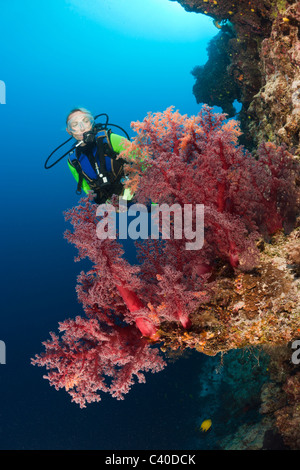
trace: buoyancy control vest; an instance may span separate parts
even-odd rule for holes
[[[99,131],[96,135],[94,141],[83,146],[80,146],[70,152],[68,160],[68,165],[77,183],[77,194],[81,194],[82,190],[87,193],[92,190],[95,194],[94,201],[98,204],[104,203],[114,194],[121,195],[123,191],[124,166],[125,160],[116,158],[122,148],[122,142],[125,138],[113,133],[109,129]]]

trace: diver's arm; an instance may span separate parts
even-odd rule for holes
[[[116,152],[119,153],[123,150],[124,150],[124,142],[128,142],[128,139],[125,138],[119,135],[112,133],[110,135],[110,141],[112,149]],[[132,199],[134,195],[130,190],[129,188],[125,188],[122,194],[122,198],[128,201]],[[121,181],[124,185],[124,183],[126,179],[126,175],[123,182],[121,179]]]
[[[128,142],[129,141],[125,138],[119,135],[112,133],[110,135],[110,141],[112,148],[115,152],[120,153],[123,149],[124,151],[124,145],[123,147],[124,142]]]
[[[111,133],[110,136],[111,145],[114,151],[118,152],[119,154],[124,148],[123,143],[128,141],[129,140],[125,138],[116,134]],[[123,192],[122,198],[127,200],[129,201],[134,197],[134,193],[131,192],[129,188],[125,188]],[[142,169],[143,173],[146,170],[147,166],[142,164]],[[151,201],[151,205],[156,205],[156,203]],[[146,159],[146,154],[144,158]],[[125,160],[123,161],[127,163]],[[126,179],[126,175],[125,178],[123,179]],[[124,184],[125,180],[123,183]]]

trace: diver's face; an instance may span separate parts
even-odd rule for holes
[[[93,121],[92,116],[88,114],[81,111],[75,111],[70,117],[68,121],[68,123],[67,132],[74,137],[78,141],[83,139],[83,133],[87,132],[91,130],[93,125]]]

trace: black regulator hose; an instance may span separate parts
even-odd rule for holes
[[[50,165],[48,165],[48,162],[53,154],[57,151],[63,146],[69,142],[73,137],[70,137],[69,139],[55,149],[48,157],[44,165],[45,170],[46,169],[50,169],[51,168],[55,165],[67,155],[72,149],[69,149],[66,153],[53,163]],[[75,146],[74,147],[75,149]]]

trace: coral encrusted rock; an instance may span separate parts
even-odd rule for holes
[[[300,2],[292,0],[241,0],[237,1],[221,0],[177,0],[187,11],[205,14],[213,18],[215,24],[220,30],[218,36],[212,40],[208,48],[209,58],[206,65],[194,68],[192,72],[196,79],[193,91],[198,103],[204,102],[221,107],[232,116],[232,105],[235,100],[241,101],[242,107],[239,116],[244,134],[239,141],[253,151],[261,141],[271,141],[277,144],[285,143],[293,155],[300,155],[299,135],[300,125]],[[211,78],[207,88],[207,76]]]

